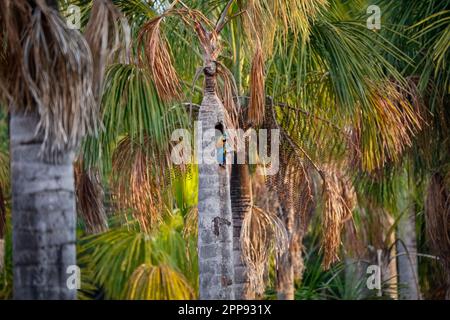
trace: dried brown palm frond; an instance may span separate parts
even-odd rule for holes
[[[218,63],[217,73],[218,77],[222,80],[222,85],[219,85],[217,92],[220,99],[221,99],[226,111],[225,116],[225,127],[230,129],[239,127],[238,113],[240,109],[240,103],[238,95],[238,92],[235,80],[231,72],[222,63]]]
[[[321,248],[324,255],[323,265],[325,269],[329,269],[334,262],[339,261],[338,253],[341,243],[341,233],[345,223],[352,219],[352,213],[356,204],[354,192],[351,182],[342,175],[336,168],[329,165],[325,170],[326,174],[322,188],[323,205],[322,230],[322,244]]]
[[[1,79],[4,95],[8,97],[13,112],[22,112],[29,111],[38,113],[39,121],[36,131],[43,133],[43,140],[41,155],[46,160],[50,162],[57,162],[65,153],[77,147],[84,136],[89,133],[97,133],[98,109],[95,104],[92,90],[93,72],[93,65],[90,50],[83,36],[76,30],[69,29],[56,10],[51,8],[42,0],[35,0],[36,5],[31,16],[27,8],[24,12],[18,9],[19,5],[7,1],[8,10],[14,10],[23,25],[17,26],[14,22],[8,25],[8,33],[12,38],[7,41],[9,46],[5,48],[7,59],[17,60],[7,67],[9,73],[16,72],[13,78],[4,78],[4,70]],[[20,42],[15,38],[19,36]]]
[[[165,176],[163,167],[165,159],[161,159],[161,164],[158,166],[162,171],[157,173],[151,171],[153,167],[150,159],[156,159],[150,155],[146,149],[150,142],[148,137],[142,144],[135,142],[127,136],[120,141],[113,155],[113,177],[111,183],[116,205],[124,213],[126,217],[130,214],[138,223],[141,230],[147,233],[161,222],[162,214],[164,210],[164,203],[162,194]]]
[[[78,212],[85,224],[86,232],[89,234],[94,234],[107,231],[108,227],[104,204],[104,191],[101,183],[98,169],[94,168],[85,169],[81,160],[78,160],[74,166],[75,186]]]
[[[431,248],[437,256],[439,256],[443,263],[446,271],[450,271],[450,195],[449,178],[440,173],[435,173],[431,178],[429,184],[425,203],[426,233],[428,242]]]
[[[248,287],[258,295],[264,294],[265,286],[264,275],[267,267],[271,249],[275,250],[277,256],[281,256],[288,249],[288,235],[282,221],[274,214],[267,212],[254,206],[251,213],[245,217],[242,225],[241,236],[242,258],[247,267],[247,276],[249,280]]]
[[[292,188],[291,195],[294,214],[293,231],[290,245],[292,249],[292,258],[291,256],[294,272],[294,279],[298,280],[302,279],[304,269],[303,258],[303,239],[306,234],[314,212],[316,207],[314,182],[312,176],[311,170],[307,165],[302,165],[300,170],[295,169],[291,170]]]
[[[341,200],[339,191],[335,183],[334,184],[327,179],[326,179],[323,186],[324,209],[323,212],[323,230],[322,249],[324,254],[323,267],[328,270],[332,263],[339,261],[338,250],[340,246],[340,241],[341,229],[343,225],[342,218],[344,215],[343,209],[341,205]]]
[[[295,212],[295,216],[293,222],[293,230],[297,231],[303,235],[311,219],[311,209],[314,204],[314,187],[311,175],[311,169],[303,162],[295,162],[295,157],[292,157],[283,167],[279,172],[282,174],[281,181],[278,181],[278,189],[280,201],[282,203],[282,207],[289,208]]]
[[[356,225],[354,219],[350,219],[344,223],[344,230],[343,243],[344,243],[343,247],[347,256],[353,258],[363,258],[365,253],[365,249],[366,245],[364,241],[364,237],[361,234],[361,232]]]
[[[130,28],[126,19],[111,0],[94,0],[89,20],[84,33],[87,41],[91,50],[94,62],[94,75],[93,90],[98,103],[101,96],[101,90],[102,88],[106,65],[111,63],[118,56],[123,62],[129,62],[130,56]]]
[[[0,49],[0,98],[4,100],[19,106],[24,106],[29,105],[30,98],[29,93],[21,84],[21,82],[17,80],[18,76],[22,74],[23,56],[23,43],[22,39],[24,31],[31,19],[31,7],[27,1],[20,1],[4,0],[0,2],[0,41],[2,45]]]
[[[250,99],[248,109],[248,117],[249,121],[252,125],[257,126],[261,125],[264,119],[265,105],[265,89],[264,58],[261,46],[257,45],[254,56],[252,62],[250,78]]]
[[[173,59],[170,52],[169,46],[163,35],[161,33],[160,26],[164,16],[160,16],[146,23],[141,29],[138,36],[139,60],[149,69],[157,91],[160,98],[165,101],[170,101],[180,99],[181,95],[181,87],[179,78],[173,64]]]
[[[187,214],[185,218],[185,221],[183,231],[183,236],[186,238],[190,236],[192,236],[197,237],[198,231],[198,207],[196,206],[190,209]]]
[[[243,16],[244,30],[254,47],[260,44],[266,53],[266,54],[271,55],[273,50],[273,44],[276,31],[276,22],[272,13],[272,11],[265,9],[264,3],[258,0],[249,0],[245,9],[245,13]]]
[[[252,191],[253,196],[254,204],[262,209],[262,210],[272,212],[277,212],[279,206],[278,202],[278,198],[275,192],[270,192],[268,186],[266,176],[262,175],[254,175],[251,180],[252,180],[252,187],[253,193]]]
[[[178,16],[186,25],[194,28],[195,30],[196,25],[200,24],[206,27],[212,31],[210,32],[215,32],[215,26],[210,19],[207,18],[201,11],[184,6],[183,8],[176,8],[172,6],[172,8],[170,8],[164,12],[163,16]]]
[[[266,184],[268,189],[277,197],[279,205],[282,213],[295,212],[295,215],[291,217],[282,217],[288,225],[289,232],[304,230],[301,232],[305,232],[310,220],[310,216],[312,212],[311,208],[314,204],[314,184],[311,175],[312,168],[308,159],[301,157],[295,145],[288,141],[288,137],[284,133],[281,137],[279,155],[279,171],[274,175],[266,177]]]
[[[294,279],[301,280],[303,271],[303,259],[302,255],[303,247],[303,238],[307,231],[312,216],[315,210],[315,188],[312,176],[312,171],[317,170],[317,166],[313,163],[306,153],[288,136],[286,132],[282,131],[280,148],[279,153],[279,170],[274,176],[267,176],[265,186],[271,195],[277,199],[270,204],[274,211],[278,213],[286,228],[289,236],[289,249],[290,255],[289,260],[293,267],[294,271]],[[272,129],[275,128],[280,128],[273,113],[273,110],[268,110],[266,114],[264,127]],[[283,259],[276,262],[283,263]]]

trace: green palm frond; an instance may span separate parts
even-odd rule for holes
[[[185,299],[194,297],[198,286],[198,272],[195,240],[191,238],[185,239],[182,235],[182,219],[179,215],[175,215],[164,223],[158,231],[151,234],[141,232],[130,229],[118,228],[99,235],[91,236],[81,239],[79,253],[79,264],[91,277],[87,282],[88,288],[93,284],[104,291],[106,297],[114,299],[129,298],[137,299],[154,298],[164,299],[164,296],[150,295],[145,295],[145,292],[167,294],[166,299],[170,298]],[[163,278],[169,276],[165,281],[158,281],[155,272]],[[173,276],[175,283],[166,280]],[[82,285],[82,289],[87,287]]]
[[[421,117],[408,99],[411,91],[403,77],[384,56],[392,56],[410,63],[409,59],[385,39],[370,31],[361,22],[344,20],[344,16],[333,6],[311,26],[310,41],[303,45],[295,36],[291,36],[287,57],[280,43],[274,56],[268,63],[268,93],[274,97],[274,101],[287,103],[295,108],[288,113],[287,129],[299,141],[305,142],[307,152],[314,158],[327,159],[330,155],[340,156],[349,148],[357,148],[357,154],[360,159],[362,169],[372,171],[383,166],[388,161],[397,161],[406,148],[411,145],[411,140],[421,127]],[[358,139],[354,140],[351,133],[359,130]],[[324,149],[328,151],[328,157],[323,154]],[[298,119],[300,126],[294,125]],[[296,111],[298,116],[292,118]]]
[[[186,110],[180,105],[167,106],[159,99],[152,81],[144,70],[136,65],[114,64],[109,69],[106,75],[102,106],[102,113],[104,128],[98,139],[87,139],[84,150],[87,165],[95,165],[100,161],[104,169],[110,169],[112,156],[115,146],[123,136],[128,135],[142,145],[146,139],[150,139],[153,146],[150,152],[155,155],[168,154],[171,132],[176,129],[187,126]]]
[[[129,299],[150,300],[188,300],[194,298],[194,293],[182,274],[165,265],[157,266],[147,264],[143,264],[134,271],[129,281],[127,293],[126,297]]]

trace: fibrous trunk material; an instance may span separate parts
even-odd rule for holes
[[[233,244],[235,283],[235,299],[255,299],[254,293],[249,287],[249,283],[248,272],[242,256],[241,235],[242,225],[245,217],[251,214],[252,208],[252,192],[249,168],[247,164],[237,164],[237,157],[232,165],[231,182],[231,197],[233,220]]]

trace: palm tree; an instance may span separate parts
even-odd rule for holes
[[[420,94],[421,101],[419,111],[427,124],[422,135],[415,142],[413,150],[410,155],[412,166],[409,174],[417,181],[428,181],[428,189],[426,197],[422,199],[425,204],[425,210],[427,237],[427,244],[440,259],[445,274],[447,291],[446,298],[450,299],[449,262],[446,256],[450,246],[448,240],[448,230],[445,222],[448,218],[448,184],[444,182],[448,172],[448,123],[449,115],[447,111],[450,75],[448,65],[444,61],[448,60],[449,52],[449,44],[448,40],[449,26],[448,17],[450,8],[448,2],[436,1],[398,1],[394,3],[380,0],[379,5],[385,7],[387,23],[393,24],[383,32],[395,43],[398,48],[407,54],[414,63],[406,64],[393,60],[394,64],[417,89]],[[410,203],[410,207],[415,205]]]
[[[279,216],[288,231],[291,251],[282,255],[277,267],[279,278],[279,297],[293,299],[294,285],[294,263],[301,247],[300,239],[305,232],[313,203],[313,186],[310,170],[318,172],[324,188],[324,199],[330,199],[325,210],[331,229],[327,227],[324,231],[326,241],[333,241],[335,246],[324,245],[328,266],[334,259],[340,240],[329,236],[339,237],[340,223],[336,223],[333,217],[343,215],[338,219],[343,222],[348,214],[346,203],[335,204],[339,197],[332,197],[333,190],[323,168],[332,158],[343,159],[346,148],[356,149],[354,161],[362,170],[371,171],[377,170],[389,161],[396,162],[420,124],[401,88],[406,84],[394,67],[385,60],[385,54],[404,60],[394,47],[367,30],[363,24],[341,22],[349,19],[349,15],[343,13],[346,5],[340,2],[304,3],[304,7],[273,1],[254,2],[248,1],[230,5],[231,14],[236,17],[224,28],[222,36],[227,40],[234,52],[231,69],[236,83],[234,97],[246,95],[243,67],[247,63],[251,70],[247,88],[249,99],[238,108],[236,125],[245,130],[252,127],[276,128],[281,130],[281,171],[272,179],[268,179],[268,188],[275,192],[280,207]],[[244,289],[252,278],[251,270],[246,268],[247,261],[245,244],[240,228],[246,218],[255,217],[247,165],[235,165],[231,166],[233,180],[231,186],[234,231],[235,267],[238,297],[252,296],[252,292]],[[242,47],[244,43],[249,43],[253,49],[248,57]],[[305,191],[306,197],[296,197],[295,187]],[[240,26],[246,26],[250,32],[239,34]],[[264,91],[273,93],[267,105]],[[351,137],[341,128],[354,128]],[[378,140],[386,141],[375,149],[371,147]],[[381,123],[389,119],[389,125],[381,125],[384,130],[377,130]],[[304,16],[305,9],[311,13],[311,20]],[[402,86],[397,86],[391,79],[396,79]],[[343,69],[352,73],[351,78]],[[285,26],[279,21],[288,21]]]
[[[324,245],[328,264],[335,260],[340,224],[333,217],[340,217],[338,221],[343,221],[348,212],[344,203],[332,203],[340,197],[330,197],[332,190],[322,167],[333,158],[341,159],[347,147],[355,151],[356,157],[352,160],[364,170],[375,170],[390,160],[396,160],[417,127],[417,119],[388,78],[401,80],[398,74],[386,61],[380,51],[401,59],[392,47],[359,24],[341,22],[349,19],[340,1],[327,6],[327,1],[304,3],[305,7],[277,1],[231,1],[223,8],[209,2],[177,1],[158,17],[149,5],[117,2],[122,11],[130,16],[134,37],[139,37],[140,49],[133,48],[150,75],[159,100],[163,103],[180,99],[177,71],[191,78],[198,60],[204,64],[205,81],[200,91],[205,103],[213,100],[215,108],[207,109],[203,105],[198,116],[209,125],[203,129],[219,129],[260,127],[281,129],[283,168],[274,179],[268,179],[268,186],[275,194],[280,207],[278,220],[255,207],[252,198],[247,165],[231,165],[232,182],[228,188],[228,178],[222,179],[222,186],[216,182],[221,178],[216,172],[228,174],[229,167],[200,165],[199,217],[208,217],[206,222],[218,226],[219,236],[224,235],[221,246],[225,249],[211,260],[221,261],[230,256],[229,232],[220,233],[220,227],[231,230],[230,201],[233,214],[233,232],[235,297],[252,297],[255,293],[254,270],[264,270],[267,260],[264,254],[255,260],[250,259],[248,235],[257,242],[261,239],[252,229],[255,219],[264,220],[268,229],[282,220],[289,231],[290,249],[279,261],[278,266],[279,281],[280,297],[293,298],[294,276],[301,273],[293,267],[301,265],[299,248],[314,206],[314,185],[323,183],[327,201],[325,238],[335,244],[331,247]],[[130,74],[146,77],[140,67],[116,66],[110,72],[111,82],[106,81],[111,89],[105,99],[104,119],[109,137],[104,142],[104,158],[109,158],[109,141],[117,140],[122,132],[113,126],[124,121],[114,107],[118,102],[113,90],[122,88]],[[208,216],[204,206],[214,194],[216,203],[222,203],[222,216]],[[141,130],[132,127],[142,123],[137,115],[124,123],[131,123],[127,130],[137,133],[136,138],[142,143],[146,139]],[[201,12],[206,12],[205,7],[222,13],[216,24],[211,23]],[[230,294],[230,258],[223,270],[225,291]],[[225,51],[221,55],[213,49],[218,43],[233,52],[231,60]],[[199,241],[212,241],[210,229],[199,233]],[[202,272],[212,269],[207,266],[199,273],[203,283],[208,283],[213,277]],[[300,186],[307,197],[297,197],[293,191]],[[170,34],[162,31],[164,25],[181,31]],[[207,181],[214,184],[222,193],[211,192]],[[140,209],[140,197],[135,197],[133,209]],[[380,102],[383,91],[379,87],[385,88],[387,104]],[[378,148],[372,149],[375,140],[385,141]],[[402,113],[395,111],[393,100],[401,106]],[[87,157],[92,158],[100,153],[87,151]],[[272,93],[268,105],[264,91]],[[306,9],[316,18],[310,19],[304,13]],[[134,97],[139,91],[130,91],[127,97]],[[251,70],[248,80],[245,74],[246,66]],[[200,43],[201,53],[191,43]],[[126,163],[125,158],[121,156],[116,163]],[[168,17],[172,16],[180,17],[181,23]],[[388,119],[392,120],[388,126],[380,125]],[[122,184],[121,193],[125,193],[127,184]],[[97,150],[90,142],[87,150]],[[200,297],[209,297],[211,293],[203,292]],[[246,44],[251,44],[250,52],[244,48]],[[207,227],[201,218],[202,231]],[[351,77],[341,70],[350,70]],[[336,34],[342,37],[336,43]],[[223,288],[214,291],[220,295]],[[177,59],[172,60],[170,50]],[[393,130],[399,126],[406,130]],[[350,138],[348,128],[353,128]],[[386,107],[389,112],[381,114]],[[225,62],[216,62],[218,57]],[[258,248],[268,248],[265,244]]]
[[[279,297],[293,298],[294,279],[292,265],[300,241],[307,227],[311,209],[314,205],[314,185],[322,186],[321,198],[318,203],[322,210],[323,220],[323,248],[326,268],[337,259],[336,251],[339,247],[341,226],[351,217],[352,203],[340,186],[347,183],[355,174],[344,168],[357,167],[356,173],[363,172],[374,173],[388,163],[396,163],[420,127],[419,119],[412,106],[406,99],[407,85],[395,68],[385,59],[385,55],[395,57],[400,60],[407,60],[393,45],[366,29],[355,8],[350,8],[348,3],[333,1],[318,7],[316,19],[307,20],[300,32],[288,29],[287,37],[279,36],[268,64],[266,90],[272,94],[272,106],[266,113],[271,123],[265,123],[265,128],[275,126],[281,130],[280,167],[279,175],[269,180],[269,187],[276,192],[280,205],[280,218],[285,221],[291,241],[290,252],[279,266]],[[334,179],[336,169],[344,173],[344,178]],[[376,86],[382,86],[386,90],[379,91]],[[382,145],[374,141],[385,141]]]
[[[414,188],[410,186],[412,185],[406,176],[402,178],[404,182],[402,188],[404,190],[399,190],[397,204],[399,216],[397,219],[396,234],[397,261],[399,294],[399,299],[406,300],[419,300],[421,296],[419,284],[417,240],[416,221],[416,213],[417,207],[413,198],[413,194]]]
[[[75,227],[76,223],[73,172],[73,159],[81,138],[88,132],[93,133],[96,129],[96,107],[91,88],[93,71],[92,60],[88,45],[78,31],[68,29],[58,13],[56,1],[2,1],[0,18],[3,31],[1,41],[6,44],[6,50],[2,52],[1,75],[2,94],[8,104],[11,115],[10,126],[13,237],[14,255],[14,298],[19,299],[74,299],[77,289],[66,283],[68,267],[76,264],[75,257]]]
[[[88,233],[103,231],[107,228],[100,184],[109,178],[106,189],[115,210],[122,214],[130,231],[116,230],[92,238],[85,261],[109,297],[191,298],[194,282],[183,268],[186,262],[176,263],[170,258],[133,251],[139,257],[116,282],[98,271],[109,265],[113,253],[120,256],[111,266],[111,273],[123,261],[127,246],[137,241],[149,251],[158,252],[158,247],[151,244],[159,227],[164,225],[167,212],[172,212],[170,181],[177,170],[169,160],[171,131],[186,124],[185,106],[193,108],[193,103],[184,103],[184,79],[193,82],[191,94],[201,101],[198,115],[203,133],[212,132],[208,140],[202,140],[199,154],[198,227],[200,299],[254,298],[263,295],[271,248],[275,248],[278,299],[294,299],[295,285],[301,281],[303,240],[313,213],[322,223],[322,248],[324,269],[338,260],[343,225],[352,225],[352,211],[356,208],[354,184],[371,185],[385,175],[383,167],[396,167],[422,125],[410,83],[401,76],[399,65],[411,67],[412,61],[377,33],[367,30],[358,10],[345,1],[230,0],[225,5],[215,1],[174,1],[171,5],[161,2],[95,0],[92,4],[81,0],[86,41],[77,32],[64,29],[57,15],[41,0],[30,7],[26,1],[5,2],[0,19],[8,33],[1,35],[7,49],[2,54],[1,85],[12,111],[11,132],[15,253],[16,265],[16,277],[24,276],[23,259],[33,256],[33,271],[42,281],[53,263],[63,279],[66,265],[74,264],[75,217],[72,161],[77,153],[77,204]],[[209,146],[230,128],[280,129],[280,171],[264,178],[264,195],[274,201],[265,206],[252,189],[253,165],[235,163],[222,166],[204,161],[211,156]],[[72,298],[75,292],[64,290],[65,283],[53,283],[38,294],[39,281],[22,292],[17,280],[16,297]],[[84,134],[95,130],[95,117],[101,100],[100,112],[105,129],[97,139],[86,138],[80,155],[77,148]],[[68,65],[73,69],[64,69],[61,60],[73,61],[71,53],[61,49],[68,40],[83,59]],[[444,177],[435,175],[433,179],[435,189],[442,191],[441,203],[428,202],[445,211]],[[44,35],[40,48],[50,48],[57,63],[50,68],[50,59],[37,50],[38,35]],[[160,286],[157,278],[174,279],[172,287],[160,294],[150,289]],[[127,28],[134,41],[122,56],[120,40],[128,39]],[[19,246],[30,243],[38,245],[43,256],[28,254],[32,248]],[[377,204],[377,210],[368,210],[367,215],[375,221],[385,204]],[[365,189],[356,189],[357,199],[373,196]],[[121,238],[121,245],[115,249],[107,243]],[[89,262],[90,249],[101,268]],[[236,147],[235,159],[249,148]],[[10,74],[20,74],[22,82],[11,81]],[[49,45],[59,31],[58,46]],[[48,91],[53,83],[61,83],[58,90]],[[13,67],[16,72],[4,73],[4,66]],[[197,87],[197,80],[202,73],[205,81]],[[46,57],[40,69],[35,61]],[[122,14],[128,18],[131,29],[124,23]],[[28,175],[27,168],[41,168]],[[64,261],[44,260],[62,256]],[[26,230],[22,227],[31,222],[36,223]],[[82,95],[75,93],[80,87],[85,89]],[[31,23],[42,28],[25,28]],[[443,61],[438,51],[435,61]],[[55,215],[42,215],[50,209]],[[438,49],[441,38],[434,38]],[[64,101],[64,108],[54,101]],[[51,75],[48,82],[42,74]]]

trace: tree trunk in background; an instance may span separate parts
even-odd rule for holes
[[[216,163],[208,164],[203,160],[199,165],[198,217],[198,236],[200,295],[200,299],[234,299],[233,282],[234,278],[233,265],[233,232],[230,193],[230,179],[228,166],[220,166]],[[202,131],[197,138],[201,141],[199,153],[199,158],[211,157],[207,148],[212,142],[215,146],[215,141],[207,141],[201,137],[208,130],[214,130],[218,124],[222,125],[224,130],[224,108],[215,91],[215,70],[212,72],[205,69],[205,87],[203,100],[199,112],[199,119]]]
[[[295,237],[293,237],[294,221],[294,210],[291,208],[286,208],[282,206],[280,217],[284,223],[289,238],[289,248],[282,256],[277,266],[276,274],[277,286],[277,298],[280,300],[294,300],[294,293],[295,289],[294,282],[294,271],[292,257],[296,254],[295,247],[292,243]]]
[[[303,243],[303,234],[296,230],[296,232],[294,232],[291,251],[291,257],[293,268],[293,272],[294,282],[301,281],[303,276],[304,268],[303,254],[302,250],[303,246],[302,241]]]
[[[397,269],[397,257],[396,259],[397,252],[395,242],[395,232],[391,232],[390,234],[386,234],[386,242],[390,249],[390,251],[384,250],[383,254],[382,263],[381,279],[384,290],[384,295],[396,300],[398,299],[398,292]],[[388,220],[389,222],[385,232],[391,231],[394,223],[394,219],[389,215]]]
[[[299,284],[302,280],[305,267],[304,265],[303,250],[303,240],[309,226],[315,210],[315,204],[307,199],[307,197],[303,197],[303,202],[308,204],[306,214],[303,215],[299,212],[295,212],[294,232],[293,239],[292,262],[294,271],[294,282]],[[301,192],[304,190],[297,190],[294,192]]]
[[[5,242],[6,222],[6,212],[5,201],[3,191],[1,184],[0,185],[0,272],[2,271],[4,266],[5,248]]]
[[[416,300],[420,299],[420,294],[418,280],[418,266],[417,255],[416,234],[415,213],[414,206],[412,210],[407,208],[405,212],[399,219],[397,227],[397,263],[399,287],[399,298],[403,300]]]
[[[350,256],[345,257],[345,291],[348,296],[346,298],[350,299],[354,299],[361,300],[366,298],[371,293],[368,289],[366,284],[368,277],[367,273],[368,263],[356,257],[354,257]]]
[[[371,293],[367,285],[368,276],[367,271],[369,265],[374,264],[369,262],[371,253],[366,251],[366,244],[363,239],[362,235],[358,231],[352,218],[349,220],[344,223],[343,238],[343,245],[345,257],[345,291],[346,295],[345,298],[361,300],[366,298],[371,295]],[[365,212],[365,208],[359,208],[360,212]]]
[[[67,268],[76,264],[75,232],[76,223],[73,167],[73,154],[67,154],[60,164],[49,164],[41,160],[39,153],[43,139],[42,135],[35,136],[35,129],[38,123],[38,116],[34,114],[22,115],[12,113],[10,126],[12,202],[13,246],[14,284],[14,299],[76,299],[76,289],[70,289],[67,283],[68,277]]]
[[[252,192],[249,168],[247,164],[237,164],[237,158],[235,155],[234,164],[232,165],[231,180],[231,197],[233,220],[233,253],[235,285],[235,299],[254,299],[255,296],[248,286],[249,282],[246,267],[242,259],[241,238],[241,231],[244,218],[251,213],[252,207]]]

